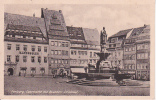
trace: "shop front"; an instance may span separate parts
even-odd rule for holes
[[[149,81],[150,79],[150,71],[145,71],[139,70],[141,71],[137,71],[137,79],[140,80],[144,80]]]

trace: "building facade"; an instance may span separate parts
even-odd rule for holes
[[[134,77],[132,78],[137,79],[150,80],[150,75],[149,77],[150,73],[150,27],[151,26],[147,25],[142,26],[144,27],[134,28],[129,37],[129,38],[124,40],[124,70],[129,73],[135,73]]]
[[[106,49],[108,53],[109,52],[110,54],[107,59],[109,62],[110,60],[111,65],[113,68],[116,67],[122,69],[123,69],[124,65],[123,67],[123,40],[127,38],[127,36],[131,30],[132,29],[126,29],[128,30],[124,30],[120,31],[117,33],[109,37],[108,40],[105,45],[106,45]]]
[[[39,18],[12,14],[6,13],[4,15],[4,52],[4,70],[6,75],[17,75],[21,76],[34,75],[48,75],[48,42],[44,35],[45,29],[44,25],[44,20]]]
[[[108,56],[107,60],[111,62],[111,66],[114,67],[121,69],[121,72],[125,73],[129,73],[134,74],[133,79],[137,79],[150,80],[150,26],[148,25],[144,25],[144,26],[136,28],[134,28],[126,30],[119,31],[118,33],[108,38],[108,40],[104,45],[102,49],[102,51],[106,51],[104,50],[106,47],[107,52],[111,53],[110,54],[110,56]]]
[[[41,11],[41,17],[44,18],[46,27],[47,35],[47,36],[49,40],[49,54],[48,58],[49,64],[49,75],[54,75],[52,74],[59,75],[63,75],[64,73],[69,74],[70,74],[70,42],[69,35],[68,35],[66,26],[64,18],[61,10],[57,11],[45,9],[42,8]]]
[[[137,47],[136,52],[136,57],[137,55],[136,60],[137,58],[136,63],[137,68],[136,71],[136,79],[150,80],[150,26],[148,25],[143,26],[145,27],[141,33],[141,34],[138,35],[136,41],[136,49]]]
[[[88,64],[90,64],[96,66],[96,62],[97,62],[99,58],[98,57],[96,54],[98,52],[100,52],[100,42],[98,40],[100,37],[98,31],[95,29],[90,29],[86,28],[78,27],[67,26],[68,33],[70,38],[71,47],[70,48],[70,60],[71,58],[70,63],[70,67],[73,68],[78,68],[78,67],[82,68],[86,68],[86,69],[88,68]]]

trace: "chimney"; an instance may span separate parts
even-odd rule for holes
[[[59,10],[59,13],[62,13],[62,10]]]

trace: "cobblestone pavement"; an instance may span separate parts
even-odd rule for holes
[[[45,78],[39,77],[27,77],[9,76],[5,76],[4,79],[4,94],[7,95],[92,95],[111,96],[149,96],[150,94],[149,81],[139,81],[139,82],[144,84],[141,86],[116,86],[112,87],[102,86],[86,86],[75,84],[70,84],[65,82],[69,80],[66,78],[58,78],[54,79],[50,77],[43,77]]]

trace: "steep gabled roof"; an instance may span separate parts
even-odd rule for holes
[[[81,40],[85,40],[85,39],[82,28],[81,27],[77,27],[67,26],[67,29],[69,36],[70,39],[74,39]]]
[[[46,30],[44,20],[43,18],[34,17],[21,15],[16,14],[4,13],[4,29],[5,31],[7,27],[13,28],[16,29],[21,29],[21,28],[25,30],[36,31],[41,31],[43,33],[44,37],[48,37],[46,35]]]
[[[110,38],[122,36],[126,36],[132,29],[125,29],[127,30],[122,30],[115,34],[109,37]]]
[[[83,34],[84,32],[85,39],[87,43],[87,44],[94,45],[100,45],[100,35],[97,29],[81,28],[83,29]]]
[[[131,34],[131,36],[135,36],[141,34],[143,31],[145,27],[137,27],[139,28],[134,28]]]
[[[40,28],[36,26],[30,26],[18,25],[8,24],[6,29],[19,30],[27,31],[36,32],[41,32]]]
[[[41,15],[43,19],[44,17],[47,32],[49,37],[50,38],[54,36],[64,36],[68,37],[69,36],[67,32],[65,21],[61,10],[59,11],[44,9],[42,7],[41,12],[42,12]],[[63,37],[62,39],[64,39]]]

